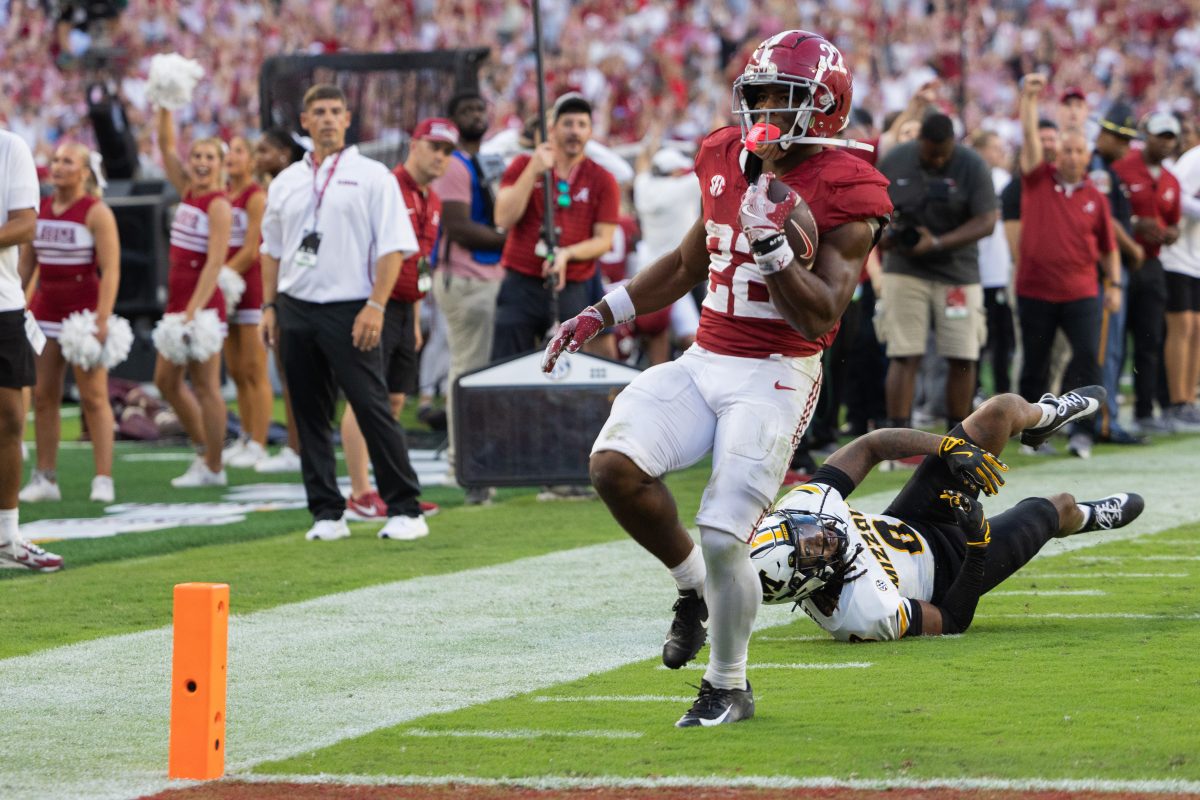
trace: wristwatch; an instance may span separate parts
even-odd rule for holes
[[[263,303],[260,309],[263,312],[277,308],[276,307],[276,302],[272,301]]]

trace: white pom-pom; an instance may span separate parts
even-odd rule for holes
[[[211,309],[201,309],[188,326],[189,356],[191,360],[199,362],[206,361],[214,355],[220,352],[223,346],[224,337],[218,312]]]
[[[86,369],[91,369],[101,364],[103,347],[96,337],[97,330],[95,313],[91,310],[75,311],[63,320],[59,341],[63,356],[68,363]]]
[[[151,60],[149,74],[145,92],[147,100],[152,104],[174,111],[189,104],[196,85],[204,75],[204,68],[196,61],[185,58],[177,54],[157,54]]]
[[[185,365],[189,359],[189,350],[185,313],[171,313],[164,315],[154,328],[152,335],[152,339],[156,349],[167,361],[177,365]]]
[[[224,297],[226,305],[227,316],[232,317],[245,291],[246,285],[245,281],[241,275],[228,266],[222,266],[218,276],[218,286]]]
[[[103,347],[102,364],[106,369],[111,369],[123,363],[129,356],[133,340],[133,333],[129,322],[125,318],[110,314],[107,325],[107,334]]]

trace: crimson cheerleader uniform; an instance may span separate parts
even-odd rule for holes
[[[214,200],[226,196],[219,190],[200,195],[187,193],[176,209],[170,232],[170,239],[167,313],[180,313],[185,312],[197,285],[207,257],[209,230],[208,208]],[[205,308],[216,310],[223,324],[226,320],[226,311],[224,299],[219,288],[215,289]]]
[[[261,320],[262,313],[263,291],[260,259],[256,256],[248,270],[241,274],[246,286],[230,322],[241,325],[257,325]],[[236,196],[231,198],[232,214],[232,224],[227,264],[244,245],[249,222],[247,207],[250,200],[255,194],[263,192],[262,187],[252,182],[248,187]]]
[[[59,338],[64,318],[77,311],[95,310],[98,304],[99,272],[94,238],[86,224],[87,213],[101,200],[87,194],[59,214],[54,213],[52,197],[43,198],[39,210],[34,247],[39,268],[38,286],[31,302],[31,310],[48,338]]]

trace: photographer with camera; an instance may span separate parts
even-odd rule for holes
[[[890,361],[886,384],[887,410],[891,427],[909,427],[916,380],[931,324],[935,333],[937,355],[947,358],[946,405],[948,428],[960,423],[971,411],[977,363],[987,333],[976,242],[991,233],[995,225],[997,202],[989,167],[976,152],[955,142],[953,123],[948,116],[938,113],[927,116],[916,140],[893,148],[878,167],[890,181],[889,194],[896,210],[880,246],[884,253],[881,335]]]

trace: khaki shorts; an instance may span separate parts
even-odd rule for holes
[[[934,327],[937,355],[951,359],[977,361],[981,350],[986,341],[986,322],[982,288],[980,284],[957,285],[900,274],[886,273],[883,277],[883,301],[882,324],[876,328],[886,346],[888,358],[924,355],[930,324]]]

